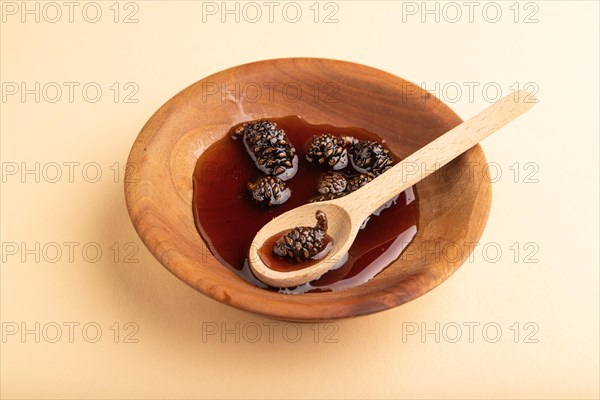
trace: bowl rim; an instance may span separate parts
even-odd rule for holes
[[[428,292],[443,282],[463,264],[465,260],[461,260],[448,274],[425,286],[400,302],[397,301],[397,294],[391,289],[379,292],[375,295],[371,292],[353,292],[346,290],[336,292],[336,298],[354,302],[362,302],[363,306],[359,312],[348,312],[348,307],[324,307],[321,301],[332,293],[308,293],[300,295],[289,295],[266,291],[247,283],[255,289],[260,290],[267,301],[256,301],[256,296],[252,293],[238,292],[232,294],[215,279],[192,279],[180,268],[180,264],[189,261],[162,249],[156,244],[161,242],[162,238],[157,236],[160,230],[142,228],[142,220],[153,219],[152,215],[141,215],[136,210],[136,205],[143,197],[147,197],[147,188],[143,187],[142,179],[134,181],[125,179],[125,199],[129,215],[136,231],[145,245],[159,262],[181,280],[190,286],[213,299],[239,309],[278,319],[297,321],[319,321],[340,319],[370,314],[386,310],[408,302]],[[368,70],[391,79],[412,83],[391,73],[365,65],[341,60],[311,57],[291,57],[262,60],[242,64],[213,73],[186,87],[164,103],[149,119],[141,130],[132,146],[127,163],[133,163],[146,149],[149,130],[157,119],[167,112],[174,102],[198,84],[211,79],[221,74],[245,68],[251,68],[265,64],[295,62],[313,62],[343,64],[351,68]],[[445,113],[452,116],[448,130],[462,122],[461,118],[447,105],[419,86],[415,85],[422,95],[435,100]],[[475,233],[479,239],[487,222],[491,205],[490,194],[480,218],[479,231]],[[466,153],[485,162],[485,155],[478,144]],[[142,163],[137,172],[141,178],[144,172]],[[301,296],[304,301],[289,298]],[[160,225],[160,221],[152,220],[151,223]],[[216,260],[212,254],[208,256]],[[191,206],[189,212],[193,214]],[[314,312],[317,307],[319,312]]]

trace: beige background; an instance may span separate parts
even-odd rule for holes
[[[598,242],[598,2],[586,1],[497,2],[503,16],[494,24],[496,6],[478,2],[470,23],[467,7],[458,1],[463,18],[454,24],[455,10],[439,2],[440,21],[424,14],[421,2],[354,1],[320,4],[319,23],[313,22],[312,2],[297,2],[303,12],[299,23],[289,23],[281,15],[282,1],[271,24],[265,14],[257,24],[209,15],[203,23],[203,2],[140,1],[120,4],[117,24],[112,2],[96,2],[103,14],[96,24],[82,18],[94,19],[94,5],[78,2],[70,23],[67,6],[61,5],[62,19],[52,24],[56,10],[40,4],[40,21],[30,14],[21,22],[21,2],[2,2],[1,53],[2,213],[1,321],[1,394],[3,398],[219,398],[223,397],[416,398],[595,398],[599,397]],[[147,253],[130,224],[124,204],[122,174],[114,175],[125,163],[129,148],[144,123],[161,104],[187,85],[221,69],[256,60],[289,56],[310,56],[342,59],[367,64],[426,85],[465,119],[490,103],[496,86],[507,94],[517,84],[538,90],[539,104],[527,115],[483,143],[484,151],[503,175],[493,184],[494,198],[490,221],[472,260],[433,292],[396,309],[370,316],[323,325],[292,325],[267,319],[216,303],[182,284]],[[23,82],[30,88],[40,81],[40,101],[11,92]],[[80,89],[89,82],[103,89],[96,104],[84,99]],[[50,82],[63,86],[62,98],[52,104],[55,88]],[[63,82],[77,82],[72,103]],[[23,168],[33,169],[40,162],[39,184],[35,174],[21,174]],[[124,96],[137,88],[136,103],[124,103]],[[338,23],[321,22],[335,7]],[[138,23],[122,23],[125,15],[133,12]],[[103,250],[98,262],[91,262],[96,246]],[[70,183],[68,162],[78,162]],[[65,242],[76,242],[71,260]],[[233,332],[221,337],[222,327],[239,334],[239,344]],[[113,85],[117,81],[120,91],[115,103]],[[138,250],[129,264],[124,255]],[[63,176],[53,184],[58,165]],[[530,13],[538,22],[523,23]],[[94,344],[97,326],[103,331]],[[404,13],[418,7],[416,16]],[[94,181],[96,167],[103,175]],[[257,331],[263,335],[253,344]]]

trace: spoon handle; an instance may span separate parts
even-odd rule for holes
[[[349,195],[337,200],[338,204],[344,203],[344,207],[357,217],[355,223],[361,223],[368,216],[383,204],[406,189],[428,176],[454,159],[531,108],[537,101],[533,95],[526,91],[517,91],[508,95],[468,120],[447,132],[412,154],[367,185]]]

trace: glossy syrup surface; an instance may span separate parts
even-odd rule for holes
[[[212,253],[220,262],[247,281],[261,287],[286,293],[320,292],[345,289],[365,283],[398,258],[417,232],[418,200],[412,187],[401,193],[393,205],[381,212],[379,216],[372,215],[365,228],[360,231],[348,253],[347,261],[337,268],[328,272],[318,279],[298,287],[285,289],[270,288],[255,278],[249,268],[247,257],[252,240],[258,231],[270,220],[287,211],[307,203],[317,195],[317,183],[325,170],[309,163],[305,157],[305,145],[313,135],[328,133],[339,136],[343,135],[362,140],[373,140],[386,144],[381,138],[363,129],[334,127],[329,125],[313,125],[296,116],[269,119],[283,129],[294,146],[299,159],[298,171],[294,177],[286,182],[292,194],[290,199],[283,204],[269,209],[259,207],[253,203],[245,188],[246,183],[262,174],[248,155],[241,140],[232,139],[231,132],[204,151],[198,161],[193,175],[194,189],[193,208],[196,226]],[[349,175],[358,174],[349,166],[341,171]],[[394,155],[396,162],[401,160]]]

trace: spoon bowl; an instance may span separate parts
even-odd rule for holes
[[[321,275],[336,265],[347,252],[351,245],[360,225],[352,224],[352,215],[348,214],[347,210],[335,201],[328,201],[316,203],[310,203],[289,211],[270,221],[256,235],[249,251],[249,263],[255,275],[266,284],[275,287],[292,287],[308,282]],[[327,233],[331,238],[333,245],[327,253],[317,264],[304,268],[293,273],[278,271],[269,268],[261,259],[259,251],[263,245],[272,246],[269,241],[273,234],[287,230],[292,226],[307,226],[314,225],[314,215],[319,210],[324,212],[328,219],[328,228]]]

